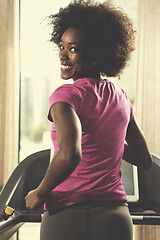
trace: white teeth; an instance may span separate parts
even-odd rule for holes
[[[63,69],[67,69],[72,68],[72,66],[66,65],[61,65],[62,70]]]

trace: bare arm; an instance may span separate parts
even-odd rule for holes
[[[56,154],[53,158],[48,169],[44,178],[41,183],[37,189],[29,193],[26,197],[26,206],[32,209],[37,207],[38,203],[33,204],[33,200],[38,200],[40,204],[40,202],[37,198],[41,199],[41,202],[44,202],[49,193],[53,189],[65,180],[75,169],[81,160],[81,134],[82,136],[81,129],[81,125],[80,121],[73,108],[69,104],[62,102],[60,102],[53,105],[51,109],[51,115],[53,120],[55,124],[58,141],[59,149]]]
[[[147,144],[144,137],[142,132],[138,126],[135,120],[135,118],[129,125],[127,130],[125,147],[124,152],[123,159],[128,162],[132,164],[142,168],[146,170],[150,168],[152,164],[152,159],[150,153],[148,149]]]

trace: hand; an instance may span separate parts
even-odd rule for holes
[[[43,205],[46,199],[47,198],[41,197],[38,195],[38,189],[37,189],[30,191],[25,198],[26,203],[26,207],[29,209],[33,210],[37,210],[41,208]]]

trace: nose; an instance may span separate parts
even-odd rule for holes
[[[59,57],[61,61],[69,60],[69,58],[67,50],[64,50],[59,52]]]

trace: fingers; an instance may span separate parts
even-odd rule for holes
[[[44,199],[40,198],[37,194],[37,191],[35,190],[31,191],[30,191],[25,198],[26,206],[28,209],[33,210],[38,210],[42,208],[44,203]]]

